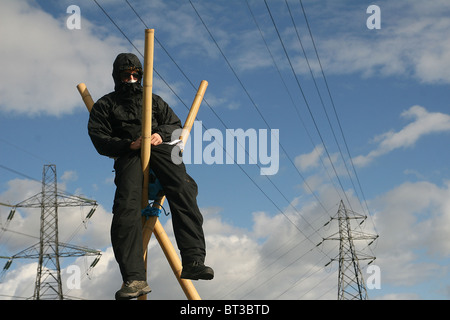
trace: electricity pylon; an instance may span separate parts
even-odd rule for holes
[[[91,269],[97,263],[101,255],[100,251],[87,248],[59,242],[58,235],[58,208],[62,207],[93,206],[87,215],[86,219],[90,218],[94,212],[97,206],[96,201],[80,197],[58,192],[57,187],[56,165],[44,165],[42,180],[42,191],[35,195],[13,206],[14,210],[19,207],[34,208],[41,208],[40,225],[40,240],[38,244],[33,245],[10,257],[4,269],[8,266],[9,267],[14,259],[24,258],[29,259],[38,259],[38,266],[33,299],[38,300],[45,300],[64,299],[62,287],[59,257],[97,256],[91,265]]]
[[[339,231],[324,240],[339,240],[339,254],[338,258],[332,259],[326,266],[335,260],[339,260],[338,291],[338,300],[368,300],[367,290],[362,272],[360,266],[360,261],[367,260],[369,265],[376,259],[356,249],[354,240],[363,240],[370,241],[367,246],[370,246],[378,236],[356,231],[354,227],[362,224],[367,217],[347,209],[341,199],[337,214],[330,220],[338,220]],[[352,220],[356,221],[361,220],[358,225],[352,224]]]

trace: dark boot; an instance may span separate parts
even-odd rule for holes
[[[196,261],[193,262],[186,265],[184,265],[181,274],[181,278],[186,279],[197,280],[201,279],[202,280],[210,280],[214,278],[214,273],[213,269],[209,267],[204,265],[203,263]]]
[[[125,282],[124,286],[118,291],[116,292],[115,297],[116,300],[127,300],[139,297],[140,296],[151,292],[151,290],[146,281],[142,281],[134,280],[133,281],[129,281]]]

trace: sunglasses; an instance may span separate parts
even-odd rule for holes
[[[131,77],[132,76],[137,79],[141,78],[140,77],[139,73],[137,72],[131,72],[133,73],[126,72],[122,72],[121,74],[121,78],[123,79],[127,79]]]

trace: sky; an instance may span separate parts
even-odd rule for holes
[[[95,100],[113,90],[112,63],[120,52],[133,52],[143,61],[145,28],[155,29],[154,77],[153,92],[163,97],[184,122],[201,80],[208,80],[208,87],[184,155],[188,172],[199,185],[198,203],[203,214],[207,248],[206,264],[215,269],[215,280],[193,282],[202,299],[333,300],[338,296],[338,262],[339,249],[337,215],[341,200],[353,218],[353,212],[368,218],[351,226],[355,235],[379,236],[376,241],[354,240],[358,257],[377,257],[370,265],[362,259],[360,265],[370,299],[449,299],[450,225],[450,175],[447,146],[450,129],[450,3],[445,0],[418,1],[294,0],[203,1],[78,0],[2,0],[0,15],[0,109],[0,202],[12,206],[40,192],[43,165],[56,164],[59,190],[98,201],[98,209],[89,221],[82,224],[89,208],[59,208],[59,240],[102,251],[101,261],[86,274],[93,257],[61,258],[64,294],[83,299],[113,299],[122,282],[111,248],[109,232],[114,189],[113,160],[97,154],[87,134],[88,113],[75,86],[84,82]],[[9,257],[39,241],[39,209],[18,208],[12,221],[6,222],[11,208],[0,205],[0,256]],[[149,243],[148,281],[153,290],[149,299],[185,299],[154,237]],[[32,297],[38,261],[16,258],[0,284],[0,299],[19,299]],[[69,286],[70,269],[74,264],[82,269],[80,286]],[[170,215],[159,218],[174,245]]]

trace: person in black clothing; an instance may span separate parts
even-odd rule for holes
[[[88,124],[88,132],[92,142],[99,154],[114,158],[115,180],[116,189],[113,207],[113,218],[111,228],[111,239],[114,252],[125,285],[116,294],[116,299],[131,299],[151,291],[147,283],[143,255],[141,211],[141,203],[143,176],[140,159],[143,89],[141,83],[143,73],[140,61],[133,53],[120,53],[115,60],[113,66],[114,91],[100,98],[94,105],[91,111]],[[206,253],[204,235],[202,227],[203,219],[198,207],[196,199],[198,193],[197,184],[187,173],[184,163],[176,164],[171,159],[172,149],[178,147],[169,144],[174,130],[181,128],[181,122],[174,112],[162,98],[153,93],[152,100],[152,126],[150,166],[160,182],[170,207],[176,241],[179,248],[183,266],[181,277],[187,279],[211,279],[215,276],[213,270],[204,264]]]

